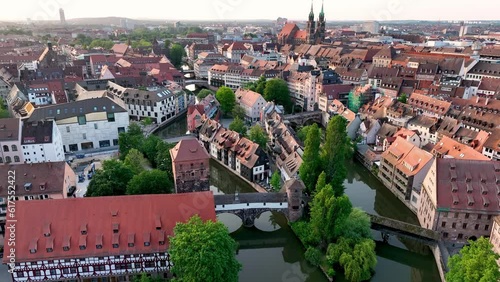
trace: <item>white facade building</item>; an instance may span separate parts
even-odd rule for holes
[[[42,121],[30,123],[28,122],[23,124],[21,141],[23,157],[25,163],[32,163],[55,162],[64,161],[65,159],[62,137],[58,127],[54,121],[50,120],[48,121]]]
[[[28,122],[33,122],[54,119],[61,134],[65,152],[114,146],[118,146],[118,136],[120,132],[125,132],[129,124],[129,116],[123,101],[113,96],[107,96],[101,97],[95,97],[92,99],[81,100],[69,103],[49,106],[35,109],[28,119]]]
[[[260,121],[260,114],[262,109],[266,104],[266,102],[262,95],[258,93],[253,91],[240,88],[235,92],[237,103],[245,110],[246,116],[246,121],[251,123],[255,122]]]

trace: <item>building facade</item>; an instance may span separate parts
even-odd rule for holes
[[[259,93],[249,90],[247,90],[240,88],[236,91],[236,100],[239,105],[245,110],[245,121],[252,123],[260,121],[260,113],[262,109],[266,103],[265,99]]]
[[[474,240],[482,236],[490,236],[493,224],[493,218],[500,214],[498,207],[500,203],[497,196],[500,185],[500,166],[499,162],[454,159],[450,158],[436,158],[423,182],[421,196],[419,202],[417,215],[421,226],[440,232],[443,240],[464,243],[470,239]]]
[[[182,193],[206,191],[210,191],[210,186],[209,182],[210,176],[210,163],[209,165],[210,156],[205,149],[196,139],[181,140],[174,148],[170,150],[176,193]]]
[[[25,163],[32,163],[55,162],[64,161],[65,159],[62,137],[58,127],[57,127],[56,122],[52,120],[41,121],[30,123],[24,123],[22,130],[22,137],[21,141],[23,156]]]
[[[0,165],[5,164],[20,164],[24,162],[24,160],[21,148],[21,136],[22,124],[20,119],[16,118],[8,118],[4,119],[0,119]]]
[[[212,192],[181,194],[83,198],[64,199],[47,201],[19,201],[16,205],[16,218],[24,218],[16,224],[16,243],[15,262],[10,262],[7,253],[2,260],[13,269],[12,278],[13,282],[74,280],[81,281],[130,281],[134,276],[147,273],[165,278],[171,278],[172,263],[168,254],[169,238],[177,222],[185,222],[195,215],[199,215],[203,221],[216,219]],[[8,228],[6,236],[11,236]]]

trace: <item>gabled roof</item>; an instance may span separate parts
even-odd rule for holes
[[[239,104],[248,107],[252,108],[259,100],[263,100],[264,102],[262,95],[258,93],[253,91],[240,88],[236,91],[236,98]]]
[[[201,146],[197,139],[188,139],[184,140],[181,140],[175,147],[170,150],[171,157],[173,162],[184,162],[204,160],[210,158],[209,154],[208,154],[203,146]]]
[[[435,154],[440,154],[457,159],[476,160],[489,160],[489,158],[483,155],[475,150],[471,147],[458,142],[446,136],[444,136],[434,147],[432,152]]]
[[[64,190],[67,189],[70,184],[75,185],[75,175],[73,171],[66,162],[62,161],[63,162],[56,162],[10,165],[0,165],[0,172],[3,175],[7,175],[9,171],[17,171],[16,178],[16,196],[21,197],[26,195],[53,194],[63,194]],[[8,193],[8,188],[10,185],[7,177],[3,178],[0,178],[0,197],[6,197]],[[66,182],[69,176],[69,183]],[[63,195],[64,199],[67,195]]]
[[[16,217],[24,219],[16,224],[16,262],[29,262],[59,259],[69,259],[132,254],[150,254],[167,251],[169,244],[168,238],[173,235],[173,230],[176,223],[188,221],[193,215],[199,215],[202,220],[216,221],[213,196],[211,192],[179,194],[75,198],[56,200],[32,201],[16,201]],[[53,242],[53,247],[50,253],[46,248],[48,242]],[[30,254],[30,245],[37,251]],[[63,245],[67,245],[69,249],[63,251]],[[80,248],[80,243],[85,243],[85,248]],[[8,261],[8,257],[4,255],[4,263]],[[203,204],[193,204],[194,199],[198,202]],[[113,243],[118,244],[117,248],[113,248]],[[118,233],[113,233],[116,227]],[[133,247],[128,246],[133,243]]]

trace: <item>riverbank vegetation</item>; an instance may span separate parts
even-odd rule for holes
[[[170,151],[168,151],[176,145],[166,143],[157,136],[153,135],[145,137],[140,127],[136,124],[131,124],[126,132],[120,134],[119,139],[119,147],[120,159],[104,161],[102,169],[96,171],[89,184],[86,197],[127,195],[172,193],[174,189],[174,185]]]
[[[375,251],[375,244],[371,237],[370,222],[368,215],[359,209],[353,208],[349,198],[344,193],[343,183],[347,175],[346,160],[352,156],[352,146],[346,132],[346,120],[339,115],[330,120],[326,132],[325,142],[321,144],[321,132],[318,127],[313,125],[307,129],[303,162],[299,170],[299,174],[305,185],[307,193],[313,197],[310,203],[310,213],[301,221],[292,224],[292,229],[302,242],[306,249],[305,258],[313,265],[320,265],[327,275],[331,277],[335,276],[338,271],[342,271],[347,279],[354,282],[363,281],[370,278],[377,263]]]
[[[218,221],[209,221],[203,222],[199,216],[194,216],[186,223],[177,223],[174,229],[174,235],[169,238],[170,245],[169,251],[173,264],[172,271],[176,278],[173,281],[196,281],[219,282],[237,282],[239,272],[242,266],[236,259],[237,242],[230,236],[227,227],[222,223]]]
[[[493,246],[487,238],[482,237],[475,241],[469,240],[469,245],[461,249],[459,253],[451,257],[448,262],[449,271],[446,275],[446,281],[451,282],[479,282],[500,281],[500,271],[498,267],[497,261],[500,257],[500,256],[493,251]]]

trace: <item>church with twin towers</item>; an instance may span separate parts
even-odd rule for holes
[[[312,2],[306,29],[307,35],[307,43],[312,44],[318,44],[324,41],[326,29],[326,21],[324,11],[324,3],[322,3],[321,10],[317,22],[314,18],[314,13],[313,0]]]
[[[279,33],[277,37],[278,43],[283,45],[288,44],[294,45],[301,44],[318,44],[322,43],[325,39],[326,27],[326,22],[324,10],[324,5],[323,3],[321,9],[317,22],[315,18],[313,3],[311,3],[311,8],[308,19],[306,29],[301,31],[297,24],[292,22],[286,23]]]

